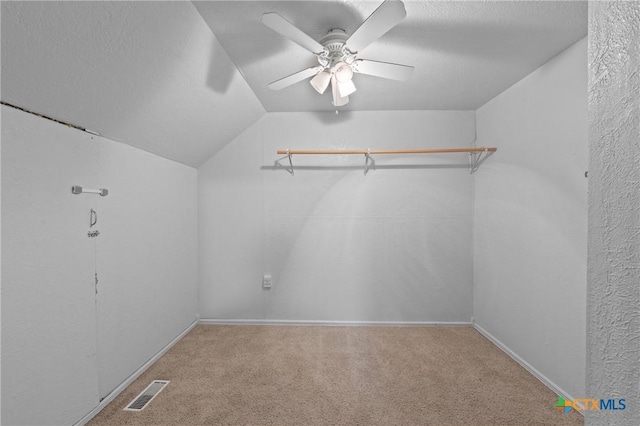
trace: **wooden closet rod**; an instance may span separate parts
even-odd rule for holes
[[[494,147],[480,147],[478,148],[448,148],[426,149],[399,149],[377,150],[360,149],[342,150],[301,150],[297,149],[289,150],[277,150],[277,154],[282,155],[303,155],[326,154],[357,154],[362,155],[371,154],[420,154],[443,153],[469,153],[494,152],[498,149]]]

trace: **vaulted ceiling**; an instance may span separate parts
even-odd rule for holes
[[[405,1],[406,18],[361,52],[359,58],[415,66],[414,74],[408,82],[400,82],[359,74],[353,78],[357,90],[344,110],[463,110],[476,109],[577,41],[587,35],[587,2],[531,1]],[[314,55],[265,26],[260,19],[263,13],[276,12],[316,40],[320,40],[330,29],[341,28],[351,35],[380,4],[383,0],[369,1],[252,1],[219,2],[193,1],[196,7],[242,74],[267,111],[334,111],[329,90],[322,97],[305,81],[279,91],[268,89],[268,83],[319,63]]]
[[[279,91],[268,89],[268,83],[318,63],[312,54],[261,24],[262,13],[276,12],[318,41],[332,27],[351,33],[377,8],[382,1],[323,1],[101,2],[2,2],[2,101],[95,131],[102,135],[195,167],[203,163],[266,112],[287,111],[333,111],[330,94],[318,95],[306,80]],[[345,110],[373,110],[476,109],[587,34],[587,3],[583,1],[558,2],[554,1],[404,1],[408,17],[360,53],[362,58],[411,65],[416,68],[409,81],[400,82],[359,74],[353,78],[357,88]]]
[[[99,134],[192,166],[199,166],[266,112],[199,14],[190,2],[97,1],[11,2],[2,1],[2,101],[94,131]]]

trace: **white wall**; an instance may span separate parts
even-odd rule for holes
[[[197,226],[196,169],[4,106],[2,110],[2,245],[11,249],[2,252],[2,386],[3,424],[73,424],[98,404],[98,399],[125,379],[195,320],[197,309]],[[71,185],[110,189],[107,198],[88,194],[72,195]],[[90,207],[98,211],[100,237],[88,239]],[[93,278],[97,269],[99,280],[97,298]]]
[[[478,143],[498,147],[498,153],[484,164],[475,176],[474,257],[474,316],[477,324],[549,379],[567,395],[580,398],[585,396],[586,201],[587,138],[587,38],[574,45],[476,111]]]
[[[589,6],[589,195],[588,203],[589,229],[587,323],[587,395],[604,398],[625,398],[627,410],[614,412],[604,411],[587,413],[585,423],[595,425],[640,425],[640,271],[640,98],[640,2],[591,2]]]
[[[2,294],[2,271],[1,267],[2,263],[2,251],[1,246],[2,238],[2,220],[1,207],[0,209],[0,306],[1,308]],[[0,204],[1,206],[2,195],[1,197],[2,189],[1,180],[2,173],[1,160],[0,163]],[[0,422],[2,418],[1,404],[2,398],[2,386],[0,385]],[[0,355],[2,352],[2,343],[1,334],[2,336],[1,327],[1,317],[0,319]],[[2,158],[1,151],[2,144],[0,139],[0,159]],[[2,384],[1,368],[0,364],[0,384]],[[1,127],[1,119],[0,117],[0,129]],[[0,317],[1,315],[1,309],[0,311]]]
[[[97,266],[99,281],[97,308],[99,385],[101,398],[106,395],[193,322],[197,313],[197,175],[196,169],[153,155],[127,145],[104,140],[99,146],[99,184],[111,190],[109,196],[97,199],[100,218],[101,235],[97,240]]]
[[[295,175],[291,177],[283,167],[274,167],[277,149],[467,147],[474,141],[474,112],[431,111],[409,112],[310,113],[269,113],[242,134],[199,169],[200,265],[200,313],[203,318],[228,319],[350,321],[470,321],[472,306],[472,181],[466,154],[374,157],[377,168],[363,174],[364,156],[294,156]],[[260,288],[264,273],[273,275],[273,289],[265,291]]]

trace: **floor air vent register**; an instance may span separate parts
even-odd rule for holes
[[[127,411],[142,411],[166,386],[170,381],[164,380],[154,380],[136,397],[130,402],[124,410]]]

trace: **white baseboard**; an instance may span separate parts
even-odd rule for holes
[[[509,348],[486,330],[473,321],[473,327],[505,353],[529,372],[551,390],[558,395],[568,400],[574,400],[575,398],[562,389],[551,380]]]
[[[471,326],[472,322],[447,322],[425,321],[335,321],[313,320],[281,320],[259,319],[200,319],[198,324],[211,325],[280,325],[303,326]]]
[[[76,426],[83,426],[87,423],[111,402],[134,381],[180,340],[198,324],[198,320],[196,320],[151,358],[117,387],[110,393],[90,412],[73,425]]]

